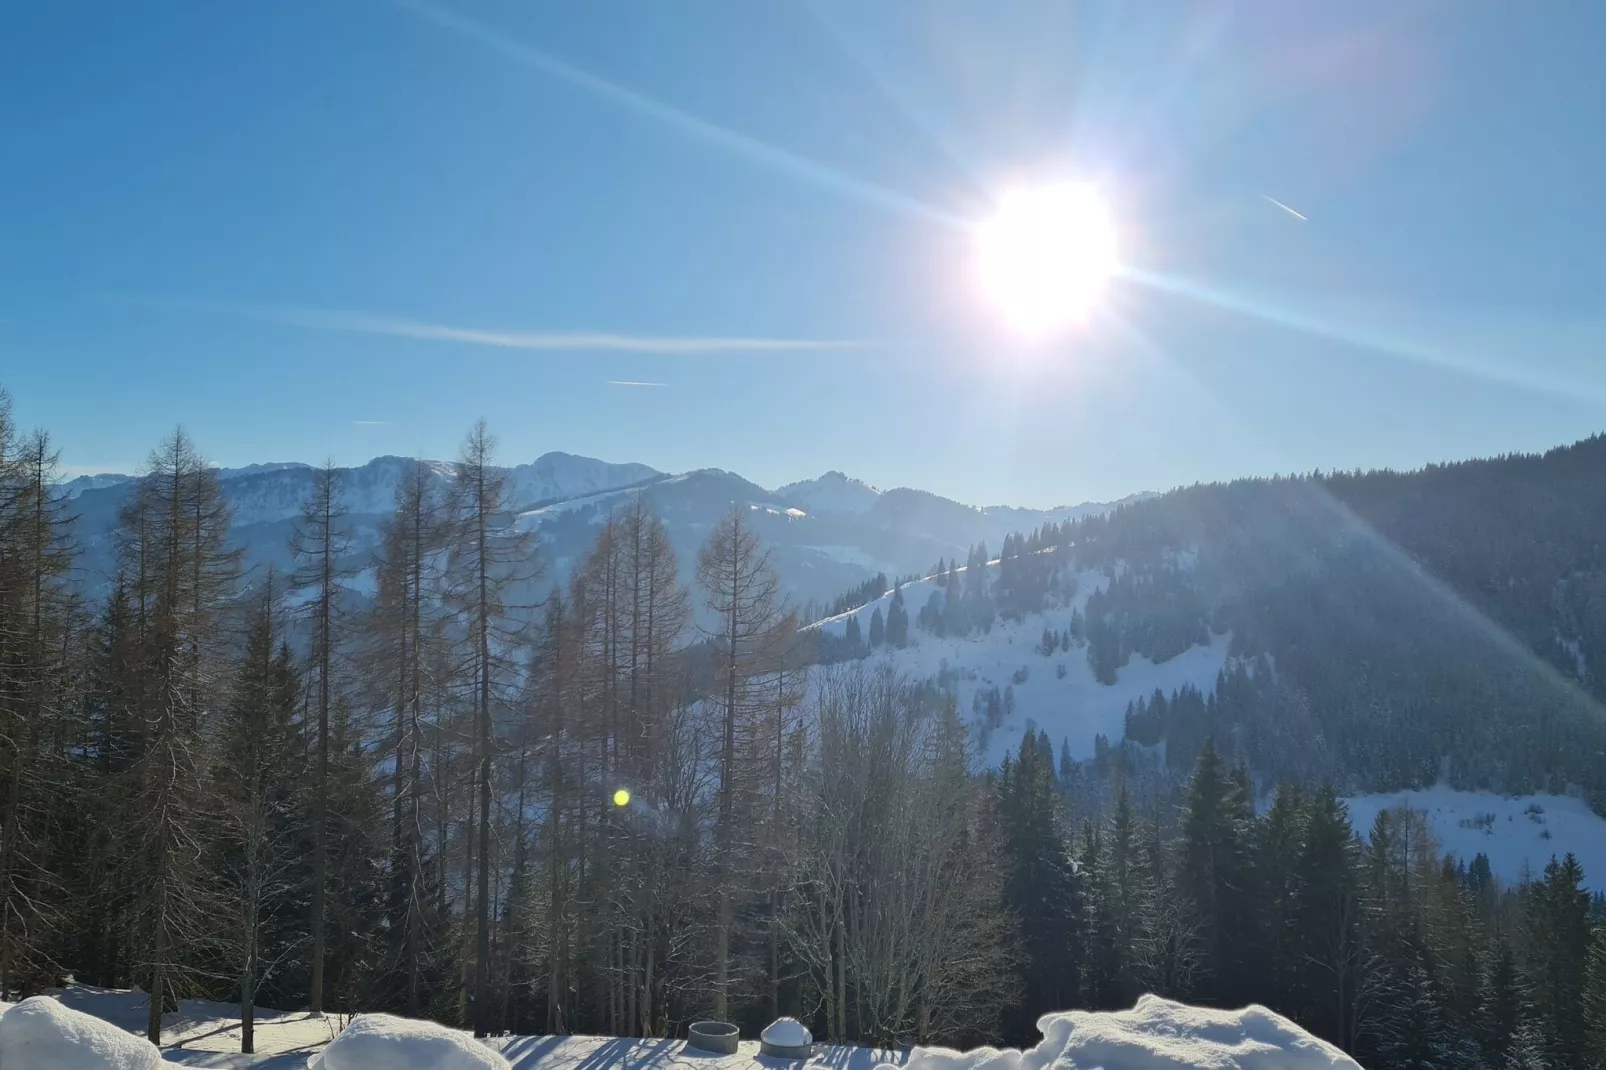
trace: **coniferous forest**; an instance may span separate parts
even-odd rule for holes
[[[1215,1006],[1263,1003],[1378,1068],[1606,1066],[1606,924],[1571,855],[1516,884],[1498,881],[1485,858],[1446,860],[1420,814],[1394,810],[1353,829],[1340,797],[1350,789],[1436,780],[1502,788],[1601,788],[1603,771],[1587,680],[1548,699],[1569,664],[1551,628],[1558,577],[1573,639],[1592,650],[1603,636],[1588,540],[1537,539],[1522,524],[1583,524],[1602,514],[1585,495],[1521,499],[1527,482],[1475,468],[1201,487],[1010,540],[991,585],[931,606],[894,606],[854,643],[902,645],[911,628],[970,630],[1055,597],[1054,553],[1116,571],[1077,623],[1094,672],[1115,672],[1135,651],[1156,660],[1231,629],[1240,669],[1210,694],[1159,695],[1129,710],[1127,736],[1081,764],[1032,733],[999,769],[978,770],[971,724],[948,688],[821,647],[789,603],[740,506],[714,526],[694,561],[680,561],[644,499],[615,512],[561,579],[516,526],[489,429],[471,429],[443,492],[421,465],[402,483],[364,589],[353,570],[337,469],[314,481],[281,571],[243,567],[214,470],[182,430],[157,443],[117,525],[116,571],[104,599],[83,594],[71,502],[59,494],[55,445],[0,405],[0,995],[8,1000],[74,981],[150,991],[153,1035],[164,1008],[191,994],[276,1009],[388,1010],[494,1032],[671,1035],[709,1014],[754,1027],[793,1013],[824,1039],[870,1043],[1031,1044],[1044,1011],[1128,1007],[1144,991]],[[1473,482],[1503,520],[1423,514],[1424,485]],[[1456,593],[1451,602],[1398,576],[1425,565]],[[1144,775],[1134,755],[1164,741],[1167,776]],[[1487,653],[1509,637],[1542,655],[1538,666]]]

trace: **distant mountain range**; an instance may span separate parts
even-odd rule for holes
[[[562,576],[590,547],[597,525],[636,494],[644,495],[667,525],[688,579],[697,549],[719,516],[734,503],[748,506],[786,590],[796,602],[826,601],[882,571],[891,576],[925,571],[940,558],[964,557],[971,545],[985,542],[996,548],[1007,534],[1029,530],[1044,523],[1101,514],[1119,503],[1089,503],[1044,510],[999,506],[978,508],[908,487],[882,491],[838,471],[770,490],[719,468],[670,475],[640,463],[614,463],[553,451],[508,471],[515,509],[508,520],[537,535],[551,575]],[[312,485],[315,469],[305,464],[281,461],[220,470],[221,487],[233,513],[234,532],[247,566],[289,565],[287,542],[296,516]],[[62,485],[79,519],[86,587],[104,591],[115,567],[111,534],[136,477],[128,474],[106,473],[75,477]],[[352,567],[363,568],[377,544],[382,521],[390,514],[408,459],[385,455],[341,472],[342,491],[353,535]],[[424,461],[442,488],[453,476],[447,462]]]

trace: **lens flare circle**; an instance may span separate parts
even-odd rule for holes
[[[612,794],[612,801],[615,806],[622,808],[628,806],[631,800],[631,794],[627,789],[619,788]]]

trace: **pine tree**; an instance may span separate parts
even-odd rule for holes
[[[1491,1065],[1501,1065],[1517,1034],[1523,1018],[1522,992],[1510,944],[1501,936],[1497,941],[1483,986],[1483,998],[1479,1015],[1479,1043]]]
[[[1317,1034],[1351,1052],[1359,1040],[1360,1006],[1367,991],[1368,958],[1361,931],[1363,904],[1356,850],[1345,807],[1329,783],[1322,785],[1306,809],[1303,839],[1293,874],[1292,932],[1288,933],[1288,956],[1299,965],[1300,988],[1296,990],[1303,1021]]]
[[[909,623],[901,586],[895,588],[889,604],[885,633],[886,642],[893,647],[902,648],[907,644]],[[874,625],[872,620],[872,631]]]
[[[885,627],[880,607],[878,605],[872,612],[868,629],[868,635],[869,645],[872,650],[879,648],[885,640]]]
[[[1187,803],[1182,820],[1182,868],[1179,879],[1201,924],[1209,972],[1209,992],[1214,1001],[1236,1006],[1249,982],[1245,957],[1254,945],[1249,902],[1249,870],[1246,826],[1254,811],[1245,795],[1245,781],[1225,773],[1214,739],[1208,739],[1188,785]]]
[[[1559,862],[1554,858],[1546,865],[1543,878],[1527,891],[1524,914],[1528,937],[1527,972],[1532,1003],[1559,1057],[1573,1062],[1583,1059],[1586,1047],[1585,992],[1587,981],[1590,940],[1588,891],[1583,887],[1582,869],[1570,852]]]
[[[1108,858],[1099,827],[1092,820],[1083,823],[1082,843],[1077,869],[1083,912],[1080,927],[1083,939],[1081,951],[1081,1003],[1095,1010],[1111,1009],[1120,1005],[1119,993],[1121,978],[1119,934],[1115,918],[1115,891],[1108,867]]]
[[[1586,984],[1583,1001],[1586,1057],[1596,1065],[1606,1065],[1606,926],[1597,925],[1592,934],[1589,949]]]
[[[1054,789],[1052,762],[1045,760],[1037,738],[1027,733],[1015,758],[1007,759],[997,775],[999,818],[1003,828],[1005,867],[1004,900],[1018,920],[1027,958],[1020,1001],[1005,1015],[1004,1036],[1018,1043],[1031,1040],[1037,1018],[1046,1011],[1074,1006],[1082,985],[1077,950],[1081,944],[1082,892],[1065,827],[1064,805]]]

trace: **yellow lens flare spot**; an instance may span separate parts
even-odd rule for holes
[[[613,804],[617,807],[625,807],[629,805],[631,798],[630,792],[627,789],[621,788],[614,792],[612,798]]]

